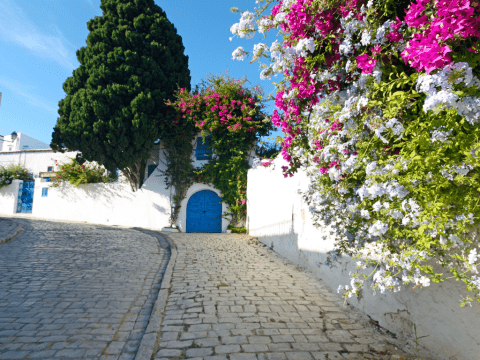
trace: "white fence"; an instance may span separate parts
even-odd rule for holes
[[[349,284],[349,271],[355,272],[355,261],[350,258],[343,258],[336,268],[331,268],[325,265],[327,251],[333,250],[334,240],[328,228],[317,228],[313,225],[308,206],[302,199],[300,193],[308,189],[308,179],[305,173],[301,172],[292,177],[284,178],[281,169],[286,163],[278,157],[269,168],[260,167],[248,171],[247,202],[247,227],[251,235],[259,236],[259,240],[281,255],[300,266],[307,268],[334,291],[341,285]],[[467,360],[480,359],[480,304],[476,303],[471,307],[460,308],[459,303],[462,296],[466,296],[464,284],[453,280],[421,289],[410,286],[397,293],[390,292],[373,296],[371,288],[364,290],[359,298],[352,297],[348,302],[370,316],[382,326],[395,333],[412,334],[415,323],[419,335],[430,335],[419,342],[428,349],[438,354],[438,359],[459,360]]]

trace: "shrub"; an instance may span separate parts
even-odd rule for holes
[[[15,165],[16,164],[12,164],[5,166],[0,166],[0,188],[8,185],[12,183],[12,181],[16,179],[26,181],[31,179],[29,172],[26,168],[19,164]]]
[[[102,167],[85,162],[81,166],[75,158],[70,158],[70,162],[58,165],[61,170],[55,172],[54,182],[49,186],[54,187],[58,187],[63,182],[68,182],[77,187],[81,185],[92,183],[109,183],[117,180],[116,174],[112,173],[106,174],[106,170]]]

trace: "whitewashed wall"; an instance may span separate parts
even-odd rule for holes
[[[18,201],[19,185],[24,182],[21,180],[13,180],[11,184],[0,188],[0,214],[12,215],[16,212],[17,202]]]
[[[39,175],[40,172],[47,172],[48,167],[53,166],[55,171],[59,170],[55,163],[59,163],[58,164],[70,161],[69,158],[74,158],[78,152],[55,153],[51,150],[28,150],[26,151],[4,152],[0,152],[0,166],[6,166],[10,164],[20,164],[24,166],[35,175]]]
[[[168,189],[161,171],[165,169],[165,155],[162,149],[157,144],[152,151],[152,157],[148,160],[146,171],[151,164],[158,165],[155,170],[145,181],[141,189],[134,193],[126,179],[120,176],[119,182],[107,184],[90,184],[77,187],[64,183],[58,188],[51,188],[44,179],[36,178],[32,211],[32,216],[49,219],[81,221],[99,224],[133,226],[161,229],[168,226],[171,209],[172,190]],[[54,166],[54,171],[58,170],[56,163],[60,164],[75,156],[77,152],[59,153],[54,153],[50,150],[43,151],[35,150],[18,152],[0,153],[0,165],[15,164],[21,163],[36,175],[47,170],[48,166]],[[0,189],[0,214],[15,214],[18,195],[18,184],[22,182],[16,179],[13,184]],[[220,195],[220,191],[211,186],[203,184],[193,184],[187,193],[186,197],[182,203],[181,211],[177,225],[182,232],[186,230],[186,213],[188,201],[193,194],[202,190],[210,190]],[[222,231],[226,231],[229,221],[222,218]],[[49,188],[47,197],[42,197],[42,188]],[[226,211],[227,204],[222,203],[222,213]]]
[[[169,225],[170,207],[170,191],[165,188],[164,178],[157,168],[146,181],[140,190],[132,192],[129,184],[121,179],[118,183],[81,185],[77,188],[69,184],[63,184],[57,188],[49,188],[49,182],[39,178],[35,180],[35,186],[32,215],[36,217],[49,219],[83,221],[99,224],[131,226],[161,229]],[[42,188],[48,188],[48,196],[42,198]]]
[[[329,233],[328,229],[318,229],[313,226],[308,206],[302,199],[298,191],[305,191],[308,187],[308,179],[305,173],[298,173],[294,177],[284,178],[281,169],[286,163],[278,157],[269,168],[260,167],[248,171],[247,200],[247,227],[250,235],[258,236],[259,240],[269,246],[273,246],[273,250],[300,266],[305,267],[321,279],[334,291],[341,285],[349,284],[349,271],[355,271],[355,261],[345,257],[336,268],[331,269],[324,264],[327,252],[333,249],[334,239]],[[480,359],[480,304],[476,303],[471,307],[460,308],[459,304],[461,296],[466,297],[465,285],[452,280],[421,289],[412,290],[412,285],[399,292],[373,295],[370,288],[364,291],[361,297],[349,299],[349,303],[365,312],[381,325],[394,333],[412,334],[413,324],[417,325],[418,335],[430,335],[420,340],[420,344],[439,355],[437,359],[462,360]]]

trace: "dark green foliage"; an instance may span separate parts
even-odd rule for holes
[[[271,143],[259,142],[257,145],[255,152],[257,157],[264,159],[275,159],[282,149],[280,144],[275,143]]]
[[[52,136],[51,146],[54,151],[75,150],[81,152],[84,160],[95,161],[112,171],[120,167],[131,183],[135,181],[137,189],[143,180],[135,178],[135,172],[140,173],[145,160],[149,158],[151,149],[159,136],[159,119],[167,110],[166,100],[171,98],[178,87],[190,88],[190,73],[188,69],[188,56],[184,55],[182,40],[172,23],[169,22],[164,11],[151,0],[101,0],[101,7],[104,15],[90,20],[87,25],[90,32],[87,39],[87,45],[76,52],[80,65],[65,82],[63,86],[67,96],[59,102],[59,117]]]

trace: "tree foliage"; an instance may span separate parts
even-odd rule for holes
[[[159,136],[159,125],[157,120],[167,109],[166,100],[171,98],[178,86],[190,89],[190,73],[188,67],[188,56],[184,55],[184,45],[174,26],[168,19],[164,11],[151,0],[102,0],[100,6],[103,12],[102,17],[96,17],[87,23],[89,33],[86,46],[77,51],[77,57],[80,65],[62,86],[67,96],[59,102],[59,117],[52,136],[51,146],[53,150],[63,152],[65,148],[81,152],[81,160],[95,161],[112,171],[120,168],[132,185],[133,191],[142,185],[145,163],[155,142]]]

